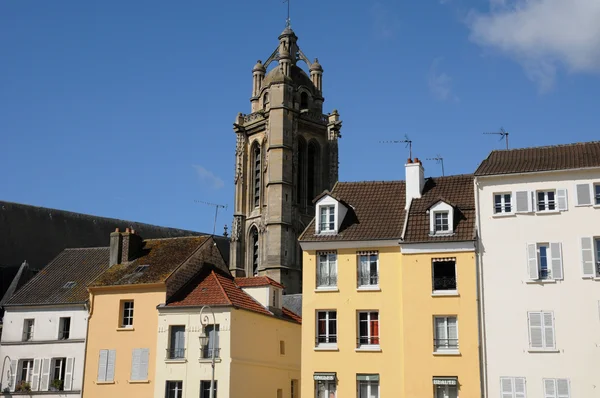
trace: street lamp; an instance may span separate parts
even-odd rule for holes
[[[203,330],[199,337],[201,347],[206,345],[207,347],[210,341],[210,336],[206,334],[206,328],[209,324],[209,319],[208,315],[203,315],[204,308],[208,308],[212,314],[213,322],[212,324],[213,328],[213,333],[215,333],[215,338],[213,341],[212,353],[211,362],[212,371],[210,388],[209,395],[210,398],[214,398],[214,390],[215,368],[215,353],[216,349],[215,345],[216,341],[216,320],[215,315],[211,307],[205,304],[200,311],[200,320]]]
[[[11,358],[7,355],[3,358],[2,371],[0,374],[0,394],[2,391],[2,381],[4,377],[4,368],[6,361],[7,357],[9,359],[9,363],[12,362]],[[12,371],[12,365],[9,365],[9,372],[7,372],[8,382],[9,387],[11,387],[11,381],[13,369]],[[16,372],[16,368],[14,371]]]

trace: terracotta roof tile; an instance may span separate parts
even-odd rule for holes
[[[475,172],[475,176],[522,173],[533,172],[562,170],[595,167],[600,167],[600,141],[593,142],[576,143],[564,145],[537,147],[507,150],[496,150],[491,152],[487,158],[483,161]]]
[[[284,289],[284,286],[276,281],[268,277],[264,276],[258,276],[256,277],[241,277],[235,278],[235,282],[238,286],[243,287],[255,287],[266,286],[270,285]]]

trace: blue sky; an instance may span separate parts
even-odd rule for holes
[[[235,137],[231,127],[237,112],[250,113],[251,69],[257,59],[265,60],[277,46],[277,37],[285,25],[286,5],[277,0],[212,2],[185,0],[170,2],[150,0],[54,1],[5,0],[0,3],[0,161],[1,170],[0,199],[4,200],[203,231],[212,231],[214,208],[193,202],[199,200],[230,205],[219,217],[217,231],[231,223]],[[310,59],[317,57],[325,70],[323,80],[326,112],[338,109],[344,122],[340,147],[340,181],[404,179],[403,165],[409,153],[403,145],[383,145],[378,141],[403,139],[406,134],[413,142],[413,155],[423,159],[443,155],[446,174],[471,173],[491,150],[504,148],[498,137],[481,134],[502,127],[509,131],[511,148],[599,139],[600,3],[596,0],[445,0],[391,1],[292,0],[292,26],[299,38],[299,45]],[[442,172],[436,161],[425,161],[426,175],[436,176]]]

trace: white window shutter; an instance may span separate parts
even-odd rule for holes
[[[515,394],[514,397],[517,398],[526,398],[526,387],[525,378],[518,377],[514,379],[514,390]]]
[[[554,312],[543,312],[542,314],[544,327],[544,348],[553,349],[555,348],[555,340],[554,317]]]
[[[561,243],[550,243],[551,261],[551,265],[552,279],[559,280],[563,279],[563,271],[562,252]]]
[[[500,379],[501,393],[501,398],[513,398],[513,379],[511,378],[505,377],[501,377]]]
[[[41,359],[37,358],[38,359],[34,359],[34,363],[32,376],[31,383],[31,390],[34,391],[38,391],[39,387],[40,372],[41,364]]]
[[[18,368],[18,361],[16,360],[11,360],[11,381],[10,379],[11,385],[11,391],[15,392],[16,383],[16,379],[18,371],[17,366]]]
[[[140,380],[148,380],[148,376],[149,354],[149,350],[150,349],[146,348],[140,350],[140,361],[139,374]]]
[[[581,245],[582,267],[582,277],[594,277],[596,274],[594,265],[593,244],[593,239],[590,237],[581,237]]]
[[[555,379],[545,379],[543,380],[544,386],[544,398],[557,398],[556,391]]]
[[[114,381],[115,368],[116,356],[116,350],[108,350],[105,381]]]
[[[530,342],[530,348],[535,349],[540,349],[544,348],[542,324],[542,312],[529,312],[528,315],[529,330]]]
[[[72,390],[73,381],[74,363],[75,358],[74,357],[70,357],[66,359],[66,365],[64,383],[64,390],[68,391]]]
[[[531,212],[531,202],[530,195],[529,191],[517,191],[516,193],[515,191],[516,207],[516,212],[519,213],[524,213]]]
[[[566,189],[557,189],[557,194],[558,210],[563,211],[567,211],[568,209],[568,194]]]
[[[49,387],[50,371],[50,365],[51,359],[49,358],[44,358],[42,361],[42,368],[41,381],[40,390],[43,391],[47,391]]]
[[[578,184],[576,185],[577,197],[577,204],[578,206],[582,206],[591,205],[592,203],[591,197],[590,184]]]
[[[556,379],[556,385],[557,397],[560,398],[570,398],[570,391],[569,380],[567,379]]]
[[[539,279],[539,275],[537,251],[537,245],[534,243],[527,244],[528,272],[529,279],[534,280]]]
[[[130,380],[142,380],[139,375],[140,371],[140,349],[133,349],[132,353],[131,370]]]
[[[106,373],[108,357],[108,350],[100,350],[99,354],[98,369],[97,381],[102,382],[106,381]]]

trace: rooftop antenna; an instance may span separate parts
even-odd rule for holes
[[[508,140],[509,132],[506,131],[501,127],[499,132],[485,132],[482,134],[491,135],[501,135],[500,140],[505,139],[506,144],[506,148],[507,150],[509,149],[509,145]]]
[[[444,170],[444,166],[443,157],[439,154],[437,154],[436,157],[430,158],[425,159],[428,160],[434,160],[438,163],[436,164],[441,164],[442,172],[442,176],[446,175],[445,174]]]
[[[213,234],[214,236],[216,231],[216,227],[218,212],[219,208],[227,209],[227,205],[224,205],[207,202],[198,200],[194,200],[195,203],[205,204],[206,205],[215,207],[215,214],[213,230]]]
[[[283,3],[287,3],[287,12],[286,27],[290,27],[291,26],[290,13],[290,0],[283,0]]]
[[[404,146],[409,148],[409,158],[412,159],[412,142],[406,134],[404,140],[396,140],[380,141],[378,142],[385,144],[394,144],[405,143],[406,145],[407,146]]]

